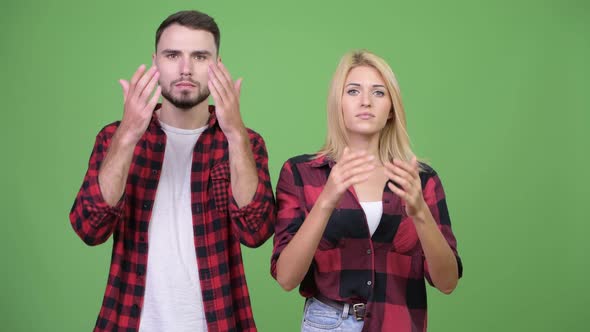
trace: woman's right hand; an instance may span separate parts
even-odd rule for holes
[[[324,207],[334,209],[339,204],[340,200],[349,187],[367,180],[375,166],[373,161],[375,156],[368,154],[364,151],[353,152],[346,146],[341,157],[332,169],[325,186],[318,200]]]
[[[329,219],[333,211],[338,205],[343,195],[349,187],[367,180],[375,167],[374,162],[374,157],[365,152],[352,152],[349,148],[345,148],[344,152],[332,169],[321,193],[309,213],[278,258],[276,265],[276,278],[278,282],[285,290],[290,291],[299,285],[307,274]]]

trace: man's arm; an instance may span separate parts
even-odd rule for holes
[[[115,134],[99,171],[99,182],[101,191],[105,200],[109,205],[113,206],[120,200],[123,195],[135,147],[149,124],[153,110],[158,100],[160,93],[159,85],[156,93],[149,99],[158,81],[159,74],[155,66],[144,73],[146,67],[142,64],[134,74],[130,82],[124,80],[120,81],[123,89],[125,106],[123,118]]]
[[[220,61],[216,64],[214,63],[210,64],[208,85],[214,100],[216,108],[216,112],[219,124],[228,141],[232,191],[235,199],[239,207],[247,205],[253,199],[258,183],[258,178],[254,159],[250,145],[250,141],[249,136],[240,114],[239,103],[242,80],[233,81],[229,73]]]
[[[255,133],[249,134],[240,115],[239,102],[241,83],[241,79],[234,82],[226,69],[221,62],[210,64],[208,85],[215,103],[218,122],[228,141],[231,187],[230,213],[233,221],[232,225],[237,229],[242,243],[247,246],[254,247],[261,245],[272,235],[275,216],[275,209],[274,198],[268,172],[268,158],[265,146],[261,137]]]
[[[112,125],[106,127],[98,134],[84,180],[70,213],[70,220],[74,229],[83,241],[89,245],[95,245],[103,243],[109,238],[118,222],[122,218],[124,207],[124,192],[128,174],[135,146],[149,123],[151,115],[159,97],[160,91],[159,86],[154,95],[150,98],[158,78],[157,70],[153,68],[144,74],[145,66],[141,65],[129,82],[122,80],[120,82],[123,88],[125,104],[123,119],[118,126]]]

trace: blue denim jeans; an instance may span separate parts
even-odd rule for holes
[[[340,311],[314,298],[308,298],[305,304],[303,318],[301,328],[302,332],[338,331],[347,332],[359,332],[362,330],[364,322],[355,320],[355,317],[348,314],[348,305],[345,305],[345,309]]]

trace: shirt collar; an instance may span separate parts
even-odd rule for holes
[[[318,168],[326,166],[326,165],[330,167],[331,168],[335,165],[335,161],[334,161],[325,155],[313,159],[310,163],[311,167]]]
[[[217,120],[215,110],[215,106],[213,105],[208,105],[208,110],[210,115],[207,124],[208,128],[212,128],[217,122]],[[151,124],[155,126],[155,128],[161,131],[161,127],[160,122],[158,119],[158,114],[155,112],[162,107],[161,103],[158,103],[155,107],[152,116]]]

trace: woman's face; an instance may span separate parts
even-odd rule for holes
[[[385,126],[387,120],[393,117],[391,99],[385,83],[380,73],[375,68],[368,66],[360,66],[354,68],[349,72],[345,82],[342,98],[342,108],[344,123],[348,134],[356,135],[371,136],[379,133]]]

